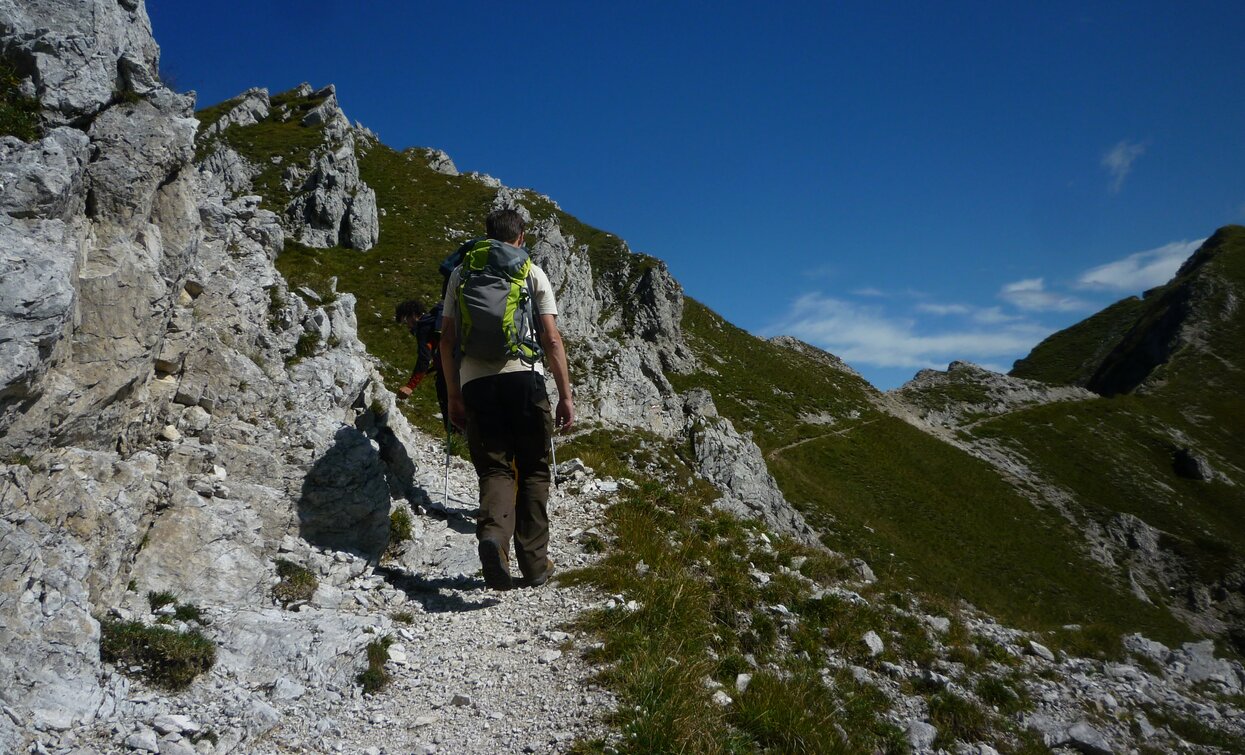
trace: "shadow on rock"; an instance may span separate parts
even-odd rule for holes
[[[501,602],[495,597],[486,597],[478,601],[465,600],[458,592],[463,591],[476,591],[485,587],[483,580],[474,578],[450,578],[446,577],[431,579],[390,567],[383,566],[375,569],[374,573],[384,578],[386,582],[395,588],[403,591],[409,599],[418,602],[427,613],[464,612],[486,609]]]
[[[376,560],[386,547],[389,535],[390,491],[388,468],[366,434],[355,427],[341,427],[334,436],[334,444],[313,466],[304,480],[298,507],[301,537],[312,545],[330,549],[355,552]]]

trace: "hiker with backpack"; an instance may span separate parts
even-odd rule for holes
[[[449,417],[454,426],[465,429],[469,451],[479,479],[480,516],[477,521],[478,552],[486,585],[500,591],[514,586],[509,566],[509,545],[513,539],[523,586],[542,586],[553,572],[554,562],[548,555],[549,527],[547,511],[553,432],[569,429],[575,419],[566,355],[556,321],[557,304],[546,274],[532,262],[524,246],[524,221],[516,210],[496,210],[486,220],[487,238],[471,242],[450,277],[443,303],[441,351],[448,395]],[[545,386],[541,357],[546,356],[559,396],[553,418]]]
[[[447,433],[451,431],[448,407],[448,395],[440,357],[441,317],[443,304],[439,301],[431,311],[425,312],[423,305],[417,300],[405,300],[397,306],[395,312],[395,321],[406,326],[417,341],[418,347],[416,363],[408,382],[397,391],[397,399],[407,399],[429,373],[433,373],[438,401]]]

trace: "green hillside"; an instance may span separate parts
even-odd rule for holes
[[[1138,631],[1171,640],[1187,636],[1189,631],[1164,611],[1145,604],[1128,594],[1120,575],[1105,574],[1077,547],[1084,538],[1053,512],[1036,508],[987,464],[874,407],[875,390],[857,376],[832,369],[800,353],[760,340],[730,325],[698,303],[688,301],[683,326],[693,347],[718,373],[670,377],[678,388],[705,387],[713,393],[720,412],[742,429],[751,430],[785,496],[801,510],[833,550],[865,558],[877,572],[932,596],[952,601],[963,599],[1009,623],[1035,629],[1048,629],[1071,623],[1100,624],[1119,632]],[[831,426],[817,421],[823,412],[836,418]]]
[[[1119,343],[1137,319],[1145,305],[1140,297],[1129,297],[1118,302],[1082,321],[1048,337],[1037,345],[1030,354],[1016,362],[1009,375],[1058,385],[1063,384],[1086,386],[1103,360]]]

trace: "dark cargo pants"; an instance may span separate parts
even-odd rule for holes
[[[493,540],[506,553],[513,538],[519,568],[526,578],[536,577],[544,572],[549,536],[547,505],[550,480],[550,439],[553,428],[550,407],[542,375],[528,371],[482,377],[469,382],[461,388],[467,415],[466,432],[470,454],[479,478],[481,516],[477,521],[477,538]]]

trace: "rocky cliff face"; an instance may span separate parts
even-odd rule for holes
[[[42,104],[46,135],[36,143],[0,138],[0,250],[0,329],[4,366],[0,391],[0,672],[8,681],[0,695],[17,712],[0,722],[0,748],[12,752],[33,728],[63,729],[108,714],[125,694],[124,683],[101,672],[99,617],[129,614],[147,591],[166,591],[222,608],[222,624],[262,622],[278,546],[291,535],[313,545],[374,558],[387,544],[391,500],[417,494],[398,437],[412,441],[356,336],[352,296],[309,303],[289,291],[272,265],[286,234],[277,215],[257,209],[258,197],[227,198],[195,169],[193,99],[164,89],[156,80],[157,50],[141,3],[0,3],[3,56],[17,64]],[[257,96],[231,119],[239,123],[263,109]],[[322,189],[310,172],[302,181],[310,198]],[[266,662],[257,657],[238,659],[253,674]],[[326,659],[328,678],[349,674]],[[268,656],[274,676],[289,660]],[[342,643],[362,646],[360,634]],[[352,234],[363,225],[345,221]]]

